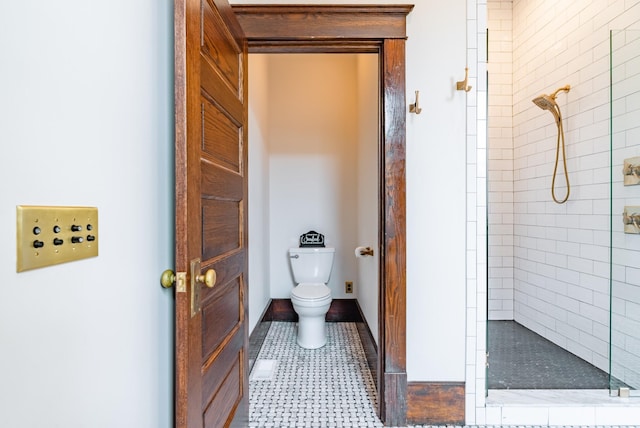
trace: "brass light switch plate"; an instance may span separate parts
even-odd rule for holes
[[[17,272],[98,256],[98,211],[96,207],[25,206],[17,206]]]

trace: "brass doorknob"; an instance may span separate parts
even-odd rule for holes
[[[168,288],[172,287],[176,280],[176,276],[173,270],[169,269],[167,270],[166,270],[162,273],[160,282],[163,288]]]
[[[209,288],[213,288],[216,282],[217,276],[216,271],[212,269],[208,269],[204,275],[198,275],[195,277],[195,281],[199,283],[203,283]]]

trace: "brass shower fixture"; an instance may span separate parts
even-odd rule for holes
[[[562,91],[569,92],[571,88],[570,85],[567,85],[558,89],[550,95],[543,94],[537,97],[532,100],[536,105],[544,110],[549,110],[553,114],[557,121],[561,120],[560,110],[558,105],[556,101],[557,94]]]
[[[559,204],[565,203],[568,200],[570,192],[570,186],[566,162],[565,142],[561,111],[556,101],[557,94],[562,91],[569,92],[571,88],[569,84],[558,89],[550,95],[543,94],[533,99],[532,102],[542,109],[545,110],[549,110],[554,116],[558,130],[555,164],[553,174],[551,189],[552,197],[555,202]],[[565,197],[561,200],[558,199],[555,194],[555,183],[558,165],[560,148],[562,149],[562,153],[564,173],[567,189]]]

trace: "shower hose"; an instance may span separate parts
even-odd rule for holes
[[[553,174],[551,189],[552,197],[555,202],[559,204],[563,204],[568,200],[570,192],[570,186],[567,169],[566,158],[565,143],[564,132],[562,122],[562,117],[560,113],[559,109],[557,109],[558,114],[557,121],[558,134],[557,143],[555,163]],[[555,190],[555,183],[556,179],[559,160],[559,153],[561,148],[562,150],[562,156],[565,180],[567,188],[566,194],[564,199],[560,200],[556,197]]]

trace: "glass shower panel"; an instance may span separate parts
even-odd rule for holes
[[[610,322],[610,388],[613,394],[628,395],[640,395],[640,364],[640,30],[611,31],[610,46],[610,60],[611,174],[611,260],[610,291],[611,295]]]

